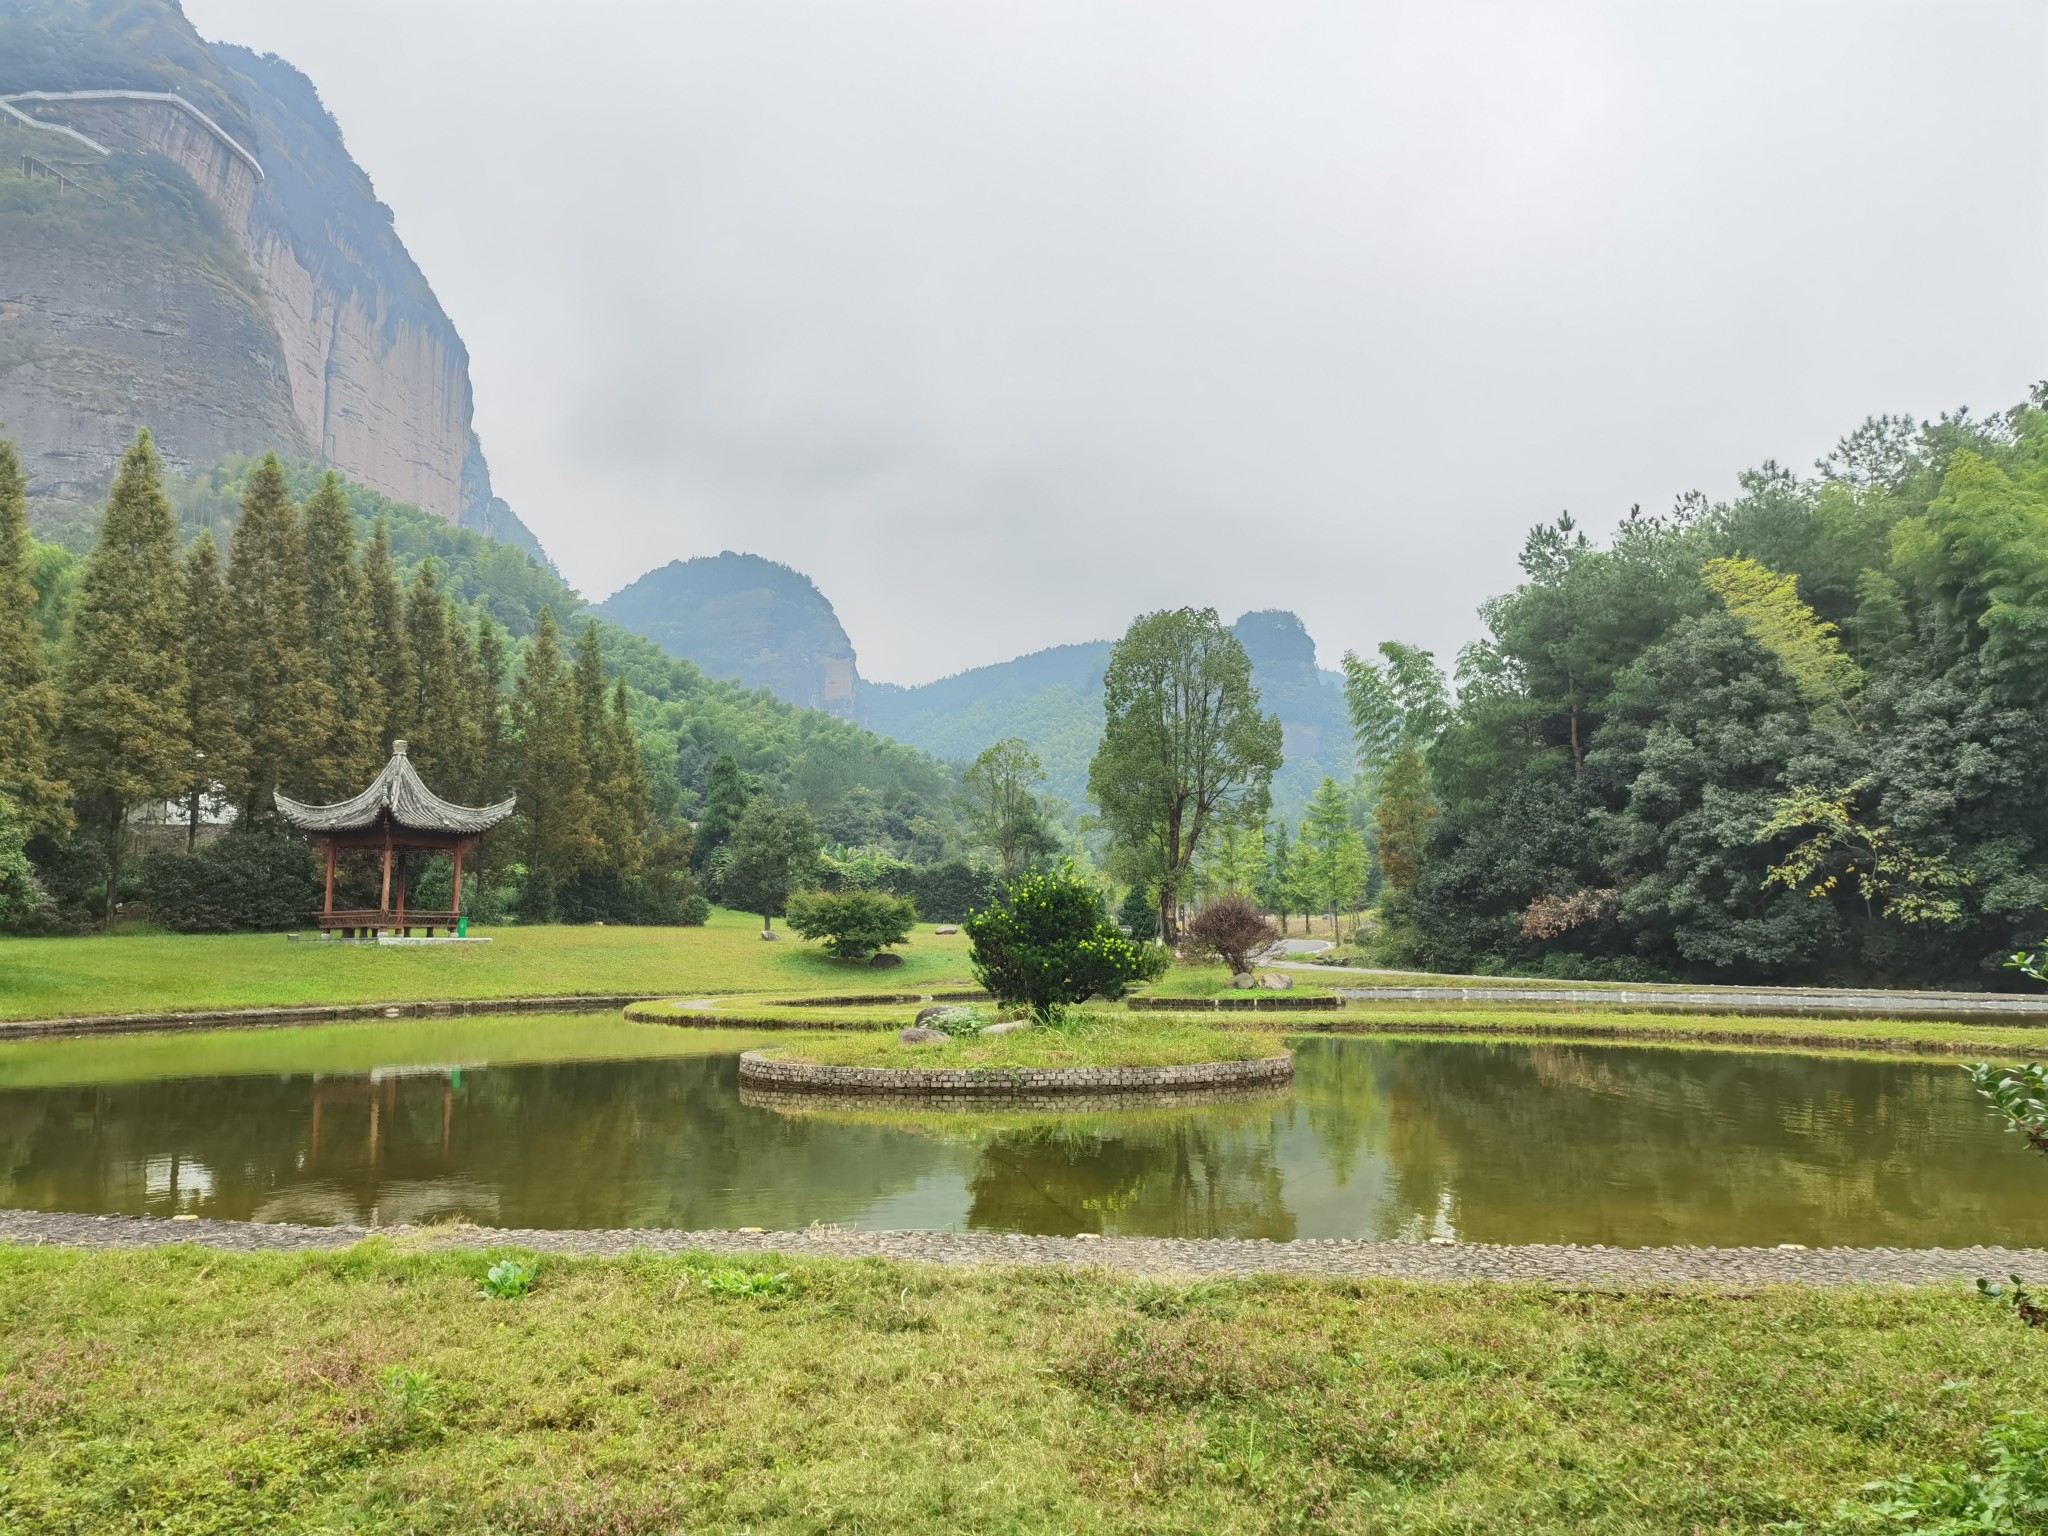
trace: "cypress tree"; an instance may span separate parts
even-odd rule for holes
[[[502,797],[505,785],[505,717],[504,698],[507,670],[502,634],[486,612],[479,612],[475,623],[474,642],[475,667],[472,676],[474,690],[470,706],[479,748],[479,769],[476,788],[479,803],[493,802]]]
[[[484,686],[479,675],[479,664],[468,629],[452,600],[444,598],[444,629],[448,659],[448,673],[441,707],[445,710],[445,759],[449,765],[450,792],[469,803],[480,803],[485,774],[483,729],[476,704]]]
[[[13,443],[0,439],[0,794],[12,801],[27,834],[65,832],[72,823],[68,789],[55,762],[58,700],[46,668],[44,638],[37,618],[38,596],[31,577],[30,537],[27,524],[26,481]]]
[[[458,723],[462,680],[455,675],[450,647],[448,613],[432,561],[422,564],[406,593],[404,610],[405,646],[413,692],[408,712],[412,759],[429,784],[451,786],[462,770]]]
[[[285,786],[304,794],[317,785],[334,782],[336,769],[327,751],[335,702],[312,648],[307,607],[308,576],[303,528],[276,456],[271,453],[252,472],[231,546],[227,586],[236,640],[236,721],[244,750],[239,781],[246,819],[268,815],[276,790]]]
[[[189,852],[196,846],[201,801],[218,784],[246,782],[243,743],[237,728],[238,658],[233,610],[221,578],[217,548],[210,530],[202,532],[186,554],[184,570],[185,600],[186,723],[193,750],[183,792],[186,808]]]
[[[613,866],[622,877],[634,875],[641,870],[647,835],[653,824],[650,787],[631,724],[627,686],[622,676],[614,682],[608,726],[608,757],[616,772],[608,791],[616,810],[616,824],[621,838],[613,852]]]
[[[514,787],[519,795],[528,875],[525,902],[529,916],[545,920],[552,916],[558,883],[589,867],[601,853],[593,822],[574,677],[564,665],[552,608],[542,607],[536,631],[523,655],[512,698]]]
[[[326,782],[311,790],[322,800],[361,790],[382,765],[386,753],[378,738],[385,716],[384,689],[377,675],[373,645],[374,624],[368,584],[357,562],[353,521],[340,477],[330,472],[304,506],[307,576],[307,614],[310,643],[334,703],[327,723],[325,757],[333,769]]]
[[[182,574],[179,567],[176,516],[162,486],[160,464],[146,429],[126,453],[115,479],[97,542],[84,570],[60,705],[61,737],[74,791],[107,839],[109,859],[105,914],[111,919],[118,894],[122,857],[122,831],[130,805],[143,799],[172,797],[188,782],[192,750],[185,719],[186,689]]]
[[[392,740],[412,735],[415,689],[404,623],[404,606],[393,566],[387,525],[379,518],[362,562],[371,620],[371,661],[382,686],[385,707],[379,727],[378,757],[387,756]]]
[[[592,830],[602,850],[601,864],[623,877],[637,867],[641,827],[627,802],[628,758],[638,759],[627,729],[623,751],[610,709],[596,623],[588,623],[579,640],[574,671],[574,690],[581,748],[592,805]]]

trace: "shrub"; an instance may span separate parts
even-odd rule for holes
[[[1221,896],[1199,910],[1189,922],[1186,935],[1191,947],[1201,953],[1214,953],[1236,974],[1248,971],[1255,958],[1281,939],[1277,928],[1246,897],[1234,893]]]
[[[972,912],[995,904],[1001,881],[995,871],[956,860],[939,864],[909,865],[891,872],[883,883],[900,894],[911,898],[923,920],[937,923],[960,923]]]
[[[804,938],[822,941],[830,953],[843,960],[865,959],[886,946],[904,943],[918,914],[910,899],[879,891],[848,889],[840,891],[797,891],[787,901],[788,925]]]
[[[321,905],[322,878],[310,849],[295,839],[272,834],[233,832],[194,854],[160,853],[141,861],[137,883],[157,922],[174,931],[192,933],[281,930],[304,925]]]
[[[1049,1021],[1069,1006],[1095,995],[1116,999],[1136,985],[1163,974],[1170,959],[1161,947],[1130,941],[1104,916],[1097,890],[1066,864],[1054,872],[1025,874],[1004,887],[996,905],[971,915],[963,925],[971,943],[974,973],[982,985],[1005,1004],[1029,1006],[1036,1018]]]

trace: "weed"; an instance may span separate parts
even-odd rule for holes
[[[527,1295],[533,1287],[535,1276],[535,1267],[508,1259],[501,1259],[490,1267],[481,1282],[480,1295],[495,1299],[515,1299]]]
[[[381,1411],[377,1420],[377,1439],[386,1446],[399,1447],[429,1443],[440,1438],[446,1430],[447,1386],[427,1371],[391,1365],[378,1375]]]
[[[795,1284],[788,1273],[749,1273],[729,1268],[705,1272],[701,1277],[702,1288],[713,1295],[729,1297],[785,1297],[795,1294]]]

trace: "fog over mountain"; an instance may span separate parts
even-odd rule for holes
[[[1183,602],[1298,612],[1329,664],[1393,636],[1449,650],[1478,631],[1474,605],[1513,582],[1519,529],[1568,507],[1595,531],[1693,487],[1728,495],[1738,471],[1770,457],[1802,467],[1868,413],[2008,405],[2048,368],[2048,316],[2037,302],[2047,211],[2037,189],[2048,7],[2019,0],[1894,7],[1736,3],[1488,5],[779,3],[187,0],[201,33],[285,56],[310,75],[465,340],[495,486],[593,599],[671,560],[740,549],[794,566],[831,594],[868,677],[905,684],[1120,630],[1139,609]]]

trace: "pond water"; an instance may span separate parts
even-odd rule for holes
[[[1293,1089],[1253,1103],[1084,1115],[787,1112],[740,1101],[736,1053],[754,1040],[588,1019],[362,1027],[177,1041],[79,1041],[0,1048],[0,1206],[375,1225],[459,1217],[506,1227],[798,1227],[817,1221],[864,1228],[1295,1239],[1453,1236],[1483,1242],[1876,1245],[2048,1244],[2048,1167],[1981,1107],[1955,1064],[1565,1044],[1506,1044],[1326,1037],[1300,1039]]]

